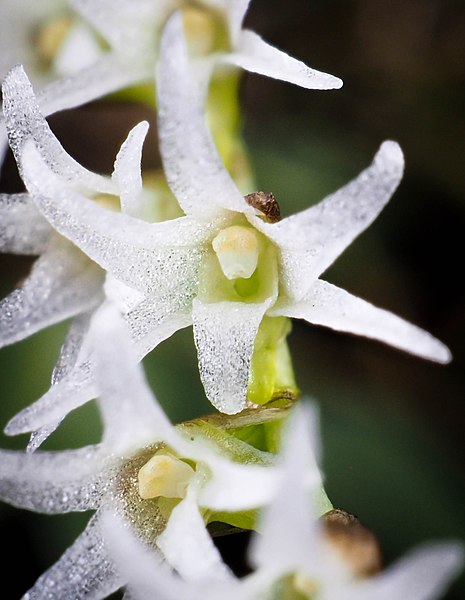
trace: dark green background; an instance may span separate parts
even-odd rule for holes
[[[343,78],[343,90],[327,92],[309,91],[251,74],[243,78],[244,132],[259,188],[275,192],[285,216],[318,201],[367,167],[383,139],[396,139],[402,147],[406,158],[406,174],[394,197],[377,220],[325,274],[324,278],[429,330],[451,348],[455,359],[449,366],[439,366],[372,342],[295,322],[290,339],[298,382],[304,394],[314,399],[320,407],[327,492],[335,505],[354,513],[378,534],[387,565],[417,544],[433,540],[465,538],[464,500],[465,362],[464,350],[465,312],[462,257],[465,226],[465,119],[465,4],[461,1],[433,0],[360,0],[313,2],[309,0],[252,0],[246,23],[271,42],[315,67]],[[46,567],[56,560],[82,528],[89,515],[47,517],[0,506],[0,526],[7,555],[3,564],[13,600],[25,592]],[[68,151],[89,167],[109,173],[118,148],[130,127],[147,115],[140,107],[100,103],[49,119]],[[47,390],[50,373],[66,328],[65,323],[0,352],[1,387],[0,424]],[[209,412],[198,378],[190,328],[164,343],[144,362],[153,387],[174,422]],[[71,447],[98,440],[100,431],[96,409],[92,404],[70,416],[47,444],[48,448]],[[4,256],[0,262],[3,295],[28,271],[29,260]],[[20,189],[10,156],[1,183],[3,192]],[[154,126],[143,157],[147,167],[156,161]],[[465,575],[452,586],[446,600],[465,598]],[[2,447],[24,447],[26,436],[13,439],[2,436]],[[224,553],[231,554],[233,539],[223,542]],[[9,575],[12,564],[20,569],[20,579]]]

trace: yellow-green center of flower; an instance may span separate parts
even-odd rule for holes
[[[222,270],[227,279],[232,280],[239,278],[249,279],[255,271],[257,267],[259,255],[259,239],[256,231],[249,227],[234,225],[221,230],[212,242],[212,246],[216,254]]]
[[[169,454],[156,454],[139,470],[138,477],[138,488],[141,498],[146,499],[161,497],[170,498],[181,498],[185,497],[188,485],[195,473],[194,469],[190,465],[176,457]]]

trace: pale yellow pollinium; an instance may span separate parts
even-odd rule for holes
[[[148,499],[160,497],[173,498],[181,498],[185,497],[187,491],[187,487],[195,472],[193,468],[185,462],[173,456],[164,454],[156,454],[141,468],[138,474],[138,487],[141,498]]]
[[[226,228],[220,231],[213,241],[212,246],[218,258],[222,270],[227,279],[232,280],[239,278],[249,279],[255,271],[257,267],[259,255],[259,242],[257,232],[253,229],[249,227],[235,225]]]

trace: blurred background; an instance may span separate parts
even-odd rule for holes
[[[315,400],[320,410],[326,488],[334,505],[356,514],[379,538],[386,566],[420,543],[451,538],[465,540],[465,434],[465,306],[463,270],[460,266],[465,228],[465,110],[465,3],[461,0],[324,0],[252,0],[245,23],[270,42],[312,66],[343,78],[344,87],[337,91],[309,91],[254,75],[243,75],[240,94],[244,113],[243,130],[258,188],[275,193],[284,215],[301,210],[343,185],[369,164],[383,139],[399,141],[406,159],[405,176],[396,194],[373,225],[363,233],[325,274],[324,278],[427,329],[451,348],[454,358],[450,365],[439,366],[370,341],[341,334],[295,321],[290,339],[298,384],[305,395]],[[145,148],[144,163],[150,167],[157,159],[154,117],[138,105],[100,102],[49,118],[49,122],[67,150],[88,167],[110,174],[117,150],[131,127],[145,117],[152,121],[151,133]],[[8,552],[3,564],[8,580],[11,567],[20,568],[21,577],[11,583],[8,598],[19,598],[79,534],[90,515],[42,516],[0,505],[0,531]],[[50,374],[66,329],[66,322],[0,351],[1,387],[0,420],[2,428],[13,415],[48,390]],[[211,412],[199,382],[191,328],[166,341],[143,362],[154,391],[174,422]],[[100,428],[96,408],[92,403],[71,415],[44,447],[51,449],[77,446],[99,440]],[[29,271],[31,260],[0,255],[0,284],[3,297]],[[21,190],[12,158],[8,156],[0,186],[2,193]],[[465,572],[451,585],[446,600],[465,599]],[[24,448],[27,437],[10,438],[0,435],[3,448]],[[225,540],[224,554],[236,552],[245,539]]]

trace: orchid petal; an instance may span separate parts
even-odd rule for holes
[[[79,357],[84,345],[89,328],[90,320],[93,310],[75,317],[70,327],[60,351],[59,357],[52,374],[52,384],[55,385],[71,372],[77,366]]]
[[[102,413],[104,425],[104,444],[116,454],[124,454],[149,444],[158,439],[163,440],[171,435],[173,427],[154,397],[145,379],[143,370],[130,339],[130,334],[121,316],[114,306],[105,304],[94,314],[90,333],[94,350],[93,363],[96,383],[99,390],[99,403]]]
[[[401,150],[395,142],[387,141],[382,144],[371,165],[355,179],[319,203],[297,214],[290,216],[275,224],[264,223],[256,217],[253,222],[256,227],[271,238],[280,249],[282,274],[281,280],[288,296],[296,300],[301,300],[316,278],[320,276],[358,235],[371,224],[392,196],[402,177],[404,161]]]
[[[269,503],[275,494],[278,481],[279,468],[273,465],[262,466],[258,465],[244,465],[216,456],[212,452],[210,456],[206,454],[203,459],[212,473],[212,477],[207,480],[199,494],[199,504],[216,511],[223,512],[232,512],[259,508]]]
[[[11,419],[5,428],[5,433],[11,436],[36,431],[45,426],[49,427],[66,416],[69,412],[91,400],[97,396],[97,389],[93,379],[93,375],[90,363],[86,361],[79,364],[65,377],[53,386],[40,398],[32,404],[21,411]]]
[[[156,542],[169,564],[187,581],[195,583],[212,577],[226,580],[231,577],[230,571],[223,561],[206,528],[197,503],[197,499],[193,487],[189,487],[186,497],[173,509],[165,529]]]
[[[144,121],[134,127],[121,147],[115,162],[113,175],[112,176],[118,187],[119,191],[122,212],[134,217],[143,217],[144,213],[142,190],[141,162],[143,145],[149,126],[148,122]]]
[[[31,273],[20,288],[14,291],[0,302],[0,345],[4,346],[20,340],[42,329],[93,307],[100,299],[102,280],[102,273],[86,257],[70,244],[55,236],[47,251],[35,262]]]
[[[0,495],[1,499],[17,507],[44,513],[53,514],[94,509],[99,506],[102,492],[106,484],[106,473],[110,466],[105,453],[100,446],[91,446],[84,448],[59,452],[38,452],[34,454],[16,451],[0,450]]]
[[[135,62],[126,65],[119,57],[108,55],[101,58],[93,64],[83,68],[75,73],[52,82],[43,87],[37,94],[37,102],[42,113],[46,116],[61,111],[74,108],[83,105],[126,87],[151,79],[153,75],[146,67]],[[105,185],[108,189],[108,181]]]
[[[440,363],[448,363],[451,359],[451,354],[448,348],[429,333],[418,327],[385,310],[376,307],[368,302],[350,294],[346,291],[322,280],[316,280],[302,301],[279,307],[274,307],[270,310],[270,314],[287,316],[304,319],[312,324],[321,325],[332,329],[375,339],[420,357]]]
[[[248,71],[291,83],[307,89],[317,89],[321,90],[336,89],[342,87],[342,81],[338,78],[323,72],[307,67],[303,62],[292,57],[265,42],[262,38],[252,31],[245,29],[240,32],[233,53],[224,54],[221,58],[225,62],[233,64]]]
[[[200,375],[207,396],[211,403],[222,412],[232,414],[239,412],[245,407],[250,365],[254,347],[254,342],[260,323],[272,300],[271,297],[262,303],[229,302],[225,301],[206,304],[195,298],[192,311],[195,343],[197,348]]]
[[[80,353],[88,330],[90,312],[78,316],[74,318],[68,333],[60,351],[60,355],[52,374],[52,385],[55,385],[71,372],[76,365]],[[56,430],[63,420],[64,416],[48,424],[43,426],[36,431],[32,432],[27,447],[27,452],[33,452],[38,449],[47,438]]]
[[[34,453],[56,430],[60,425],[63,422],[64,418],[60,418],[52,422],[39,428],[38,430],[31,432],[29,440],[27,444],[26,451],[29,453]]]
[[[158,299],[154,300],[147,298],[135,308],[127,313],[124,317],[131,331],[133,341],[137,346],[139,357],[144,357],[163,341],[168,338],[176,332],[188,326],[192,325],[191,302],[187,302],[185,306],[181,306],[177,311],[172,305],[167,312],[165,307],[165,303],[160,303]],[[176,298],[176,291],[172,294]]]
[[[51,130],[47,122],[40,111],[31,85],[21,65],[10,70],[3,83],[3,107],[10,144],[21,171],[22,169],[22,151],[26,140],[33,139],[49,168],[64,180],[70,182],[76,182],[98,191],[110,193],[114,192],[114,187],[110,179],[95,174],[84,168],[70,156],[66,152]],[[40,179],[36,182],[40,185]]]
[[[52,229],[40,213],[28,194],[0,194],[0,252],[27,255],[38,255],[45,249],[46,243]]]
[[[205,122],[203,94],[199,86],[192,80],[185,48],[181,17],[180,13],[175,13],[169,20],[164,29],[157,72],[158,114],[158,125],[161,153],[167,180],[182,209],[188,214],[207,219],[222,214],[222,208],[241,212],[254,212],[248,206],[222,163]]]
[[[462,568],[464,561],[464,550],[462,545],[453,542],[432,544],[411,553],[384,571],[376,577],[350,587],[345,591],[341,591],[340,600],[392,600],[392,598],[407,598],[411,600],[433,600],[442,596],[452,579],[456,577]]]
[[[286,426],[284,441],[280,457],[282,472],[277,492],[271,503],[263,510],[258,528],[260,535],[252,538],[249,550],[250,559],[255,566],[269,568],[276,572],[276,577],[290,570],[295,571],[302,562],[312,564],[317,560],[319,543],[315,523],[319,515],[312,508],[312,493],[322,485],[322,477],[316,461],[317,429],[314,409],[305,403],[294,407]]]
[[[103,538],[99,521],[99,512],[89,522],[85,530],[55,564],[42,575],[24,597],[25,600],[47,600],[51,598],[73,598],[73,600],[99,600],[116,591],[123,583],[108,555]]]
[[[114,515],[108,512],[102,515],[102,528],[106,546],[124,580],[127,581],[124,598],[136,600],[151,600],[155,597],[159,600],[202,600],[194,594],[191,582],[189,587],[185,586],[180,578],[174,574],[167,564],[162,562],[160,553],[146,546],[130,531],[129,526]]]
[[[211,235],[208,227],[203,226],[190,218],[184,217],[160,223],[147,223],[123,214],[108,210],[79,194],[65,190],[52,172],[48,170],[33,145],[27,143],[23,152],[24,164],[24,179],[36,195],[35,199],[43,214],[60,233],[72,241],[106,270],[129,286],[169,302],[174,288],[184,293],[186,303],[192,295],[192,285],[196,281],[198,267],[203,251],[203,244]]]

